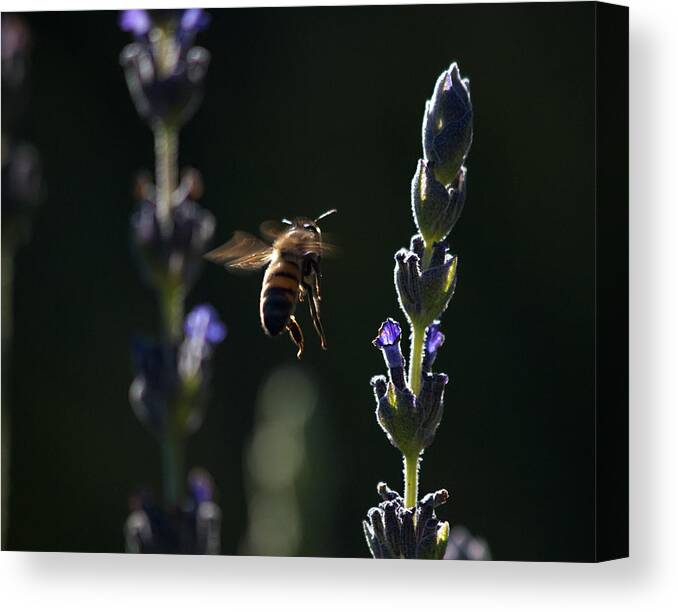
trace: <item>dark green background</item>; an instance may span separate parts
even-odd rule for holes
[[[436,367],[450,374],[445,416],[434,445],[424,454],[422,492],[446,486],[453,494],[440,516],[488,538],[495,559],[580,560],[592,558],[594,527],[593,291],[594,287],[594,121],[593,4],[579,4],[212,10],[212,27],[198,39],[212,54],[203,107],[181,135],[181,163],[202,170],[207,190],[202,202],[218,219],[216,242],[226,240],[234,229],[255,230],[263,219],[340,209],[325,225],[341,248],[341,257],[326,263],[323,312],[330,350],[322,353],[303,313],[309,346],[302,366],[320,382],[323,399],[314,424],[323,452],[307,459],[305,491],[316,498],[306,519],[320,531],[306,534],[302,552],[309,555],[366,556],[360,521],[377,499],[374,485],[382,479],[401,489],[400,459],[375,422],[369,377],[384,370],[382,358],[370,343],[380,322],[389,315],[405,321],[397,306],[392,282],[393,254],[413,233],[408,187],[421,151],[420,133],[423,108],[439,73],[455,59],[471,80],[476,135],[468,161],[468,202],[452,242],[461,262],[457,293],[443,320],[447,340]],[[129,349],[132,334],[157,329],[153,296],[139,280],[128,244],[132,175],[153,165],[151,133],[134,113],[117,58],[128,37],[117,30],[115,12],[26,14],[35,39],[26,135],[42,152],[48,196],[34,226],[33,239],[16,260],[15,321],[10,384],[12,440],[8,549],[121,552],[128,493],[140,483],[158,484],[159,462],[154,444],[128,408],[127,393],[132,374]],[[258,277],[234,277],[211,265],[206,268],[189,302],[212,301],[229,327],[229,336],[217,352],[213,398],[204,425],[189,443],[189,461],[209,468],[218,483],[225,516],[223,551],[237,553],[247,520],[243,483],[243,445],[253,429],[253,406],[260,384],[276,364],[296,364],[288,339],[267,339],[258,327]]]

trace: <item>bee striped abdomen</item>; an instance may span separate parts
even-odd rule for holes
[[[299,265],[293,260],[285,259],[279,254],[271,263],[267,269],[264,277],[260,302],[260,314],[262,326],[267,334],[274,336],[278,334],[286,328],[290,316],[294,312],[299,296],[299,287],[301,279],[301,271]]]

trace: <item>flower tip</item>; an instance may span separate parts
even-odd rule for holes
[[[444,77],[443,88],[443,92],[449,92],[453,88],[455,79],[451,71],[447,71],[443,73]],[[457,74],[458,77],[458,71]]]
[[[197,32],[206,29],[211,20],[210,15],[203,9],[197,8],[185,9],[181,18],[180,26],[183,31],[190,32]]]
[[[389,318],[380,327],[377,337],[373,340],[373,344],[375,347],[382,348],[388,346],[392,346],[399,342],[402,334],[402,331],[399,323],[391,318]]]
[[[450,497],[449,493],[446,489],[442,489],[437,491],[433,494],[433,500],[434,508],[444,504],[448,501]],[[449,529],[449,524],[448,527]]]
[[[147,10],[139,9],[135,9],[131,10],[126,10],[122,11],[119,17],[119,26],[122,31],[130,32],[137,36],[143,36],[149,32],[151,28],[151,20]]]
[[[388,387],[388,383],[386,378],[382,375],[378,375],[373,377],[370,381],[370,385],[372,386],[377,397],[377,399],[380,399],[386,395]]]
[[[395,257],[394,255],[396,261],[400,263],[403,263],[409,254],[410,253],[407,249],[403,248],[401,248],[396,252]]]
[[[370,380],[370,385],[374,387],[386,382],[386,377],[382,375],[374,375]]]
[[[446,522],[440,524],[437,531],[436,536],[436,542],[438,546],[446,546],[447,542],[449,538],[450,531],[450,527],[449,522],[445,521]]]

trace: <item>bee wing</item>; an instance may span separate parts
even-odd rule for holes
[[[255,270],[264,266],[270,262],[273,251],[272,247],[267,244],[260,239],[246,232],[237,231],[230,241],[206,254],[204,258],[232,270],[243,271]]]
[[[280,236],[286,232],[289,231],[291,226],[280,221],[274,220],[268,220],[261,224],[259,229],[262,236],[268,240],[273,242]]]
[[[307,249],[308,253],[314,252],[324,257],[330,256],[331,257],[337,255],[338,251],[338,247],[335,245],[322,240],[323,241],[319,241],[305,242],[304,244]]]

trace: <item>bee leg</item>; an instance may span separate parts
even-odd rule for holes
[[[316,261],[311,261],[310,264],[314,272],[314,292],[313,294],[316,298],[318,303],[321,301],[320,280],[322,276],[319,263]]]
[[[318,302],[322,301],[321,300],[320,283],[320,278],[319,271],[315,276],[315,290],[314,295]]]
[[[293,315],[291,315],[288,322],[287,327],[290,337],[296,346],[298,350],[297,351],[297,358],[301,359],[303,353],[304,347],[304,340],[302,331],[298,323]]]
[[[320,298],[318,293],[312,288],[307,286],[306,289],[310,294],[309,303],[310,312],[314,327],[320,339],[323,350],[327,350],[327,345],[323,327],[322,324],[319,313],[320,303],[319,305]],[[317,276],[316,281],[317,283]]]

